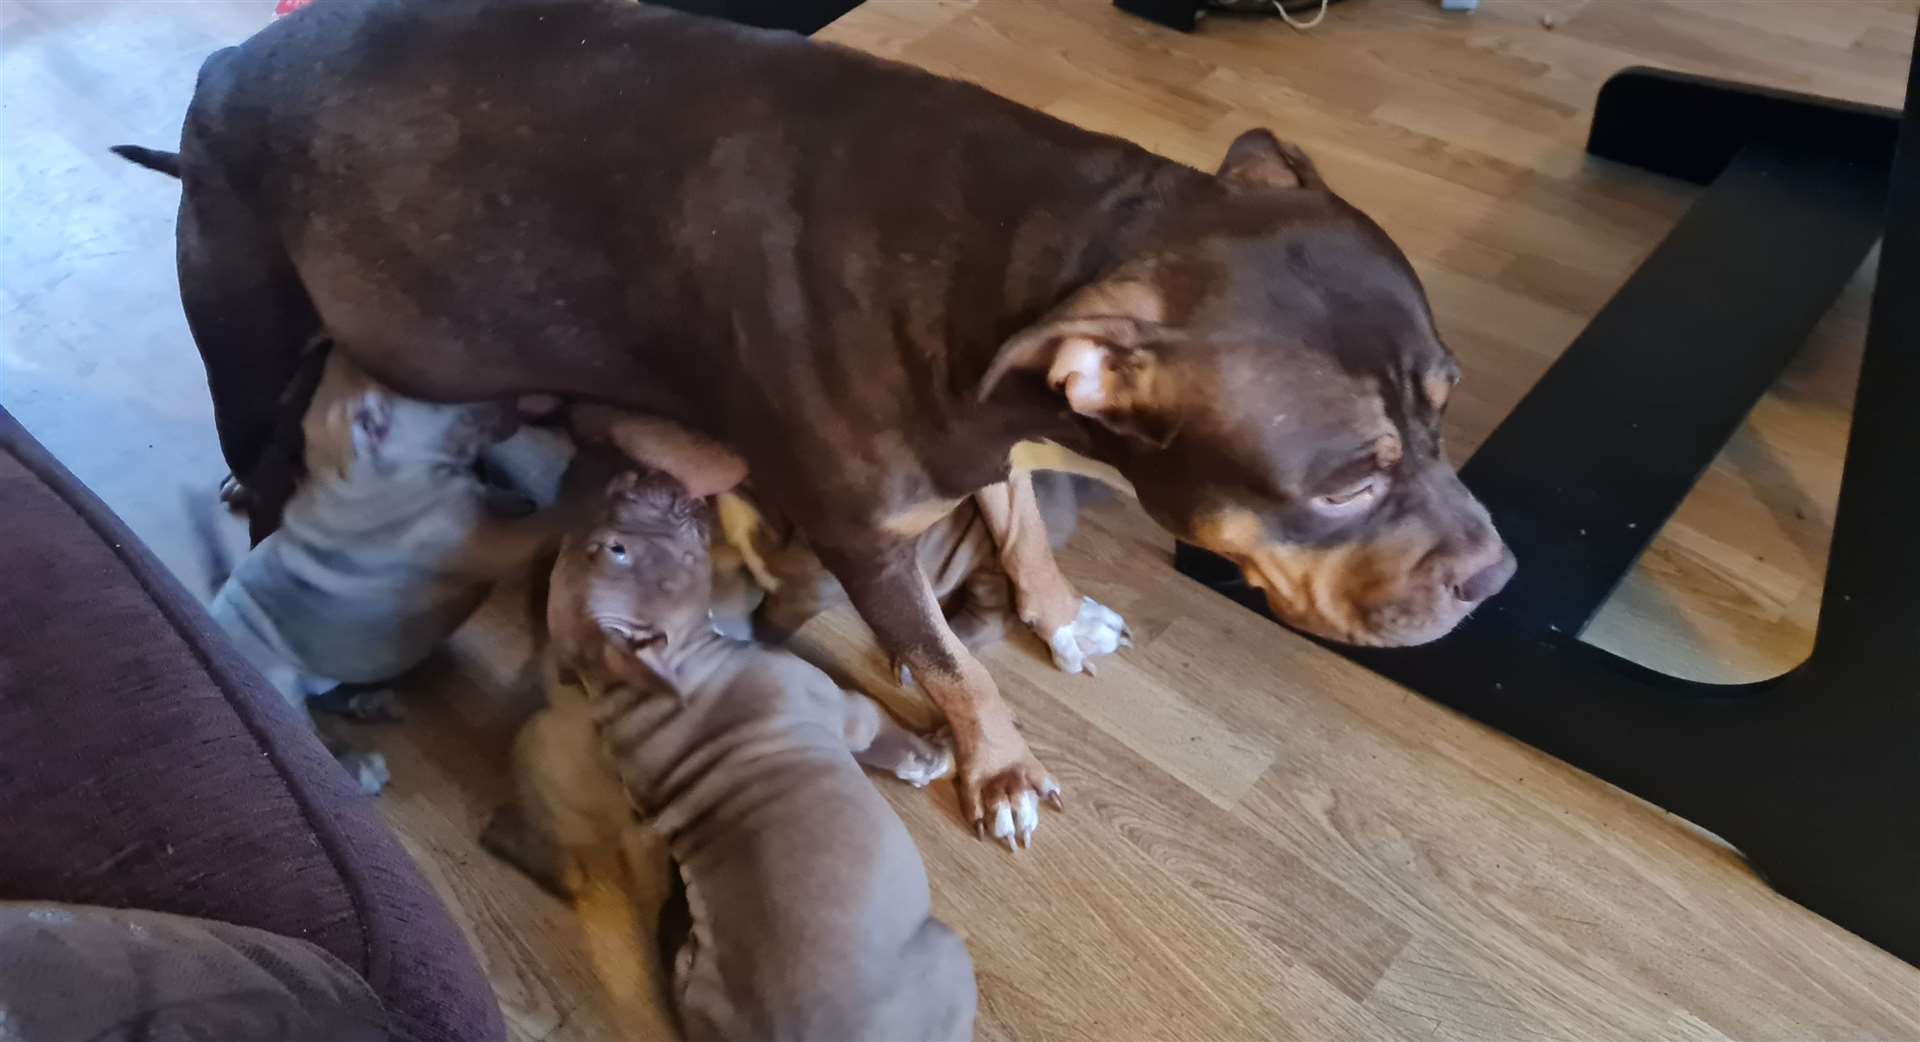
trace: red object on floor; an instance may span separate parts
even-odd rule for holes
[[[275,9],[275,16],[284,16],[309,4],[313,0],[278,0]]]

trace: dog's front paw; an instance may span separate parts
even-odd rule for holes
[[[1057,809],[1063,809],[1060,786],[1020,742],[1018,755],[1004,766],[963,765],[958,781],[963,809],[972,817],[977,834],[1003,842],[1011,852],[1030,845],[1039,823],[1038,804],[1044,798]]]
[[[896,777],[916,788],[921,788],[953,772],[955,761],[951,733],[944,729],[931,734],[916,737],[920,739],[904,757],[894,771]]]
[[[1088,597],[1083,597],[1078,614],[1072,623],[1058,628],[1046,637],[1055,667],[1066,673],[1095,672],[1092,659],[1132,645],[1130,631],[1119,614]]]

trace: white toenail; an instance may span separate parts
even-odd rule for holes
[[[1019,831],[1023,834],[1029,834],[1036,829],[1038,824],[1037,799],[1033,792],[1027,791],[1020,795],[1018,801],[1018,821]]]
[[[1011,838],[1015,833],[1013,812],[1007,803],[1001,803],[995,808],[993,825],[991,831],[992,835],[997,838]]]

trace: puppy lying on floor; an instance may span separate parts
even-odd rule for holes
[[[498,493],[476,479],[476,460],[515,430],[512,408],[496,404],[441,405],[417,401],[386,391],[334,352],[328,358],[303,424],[307,477],[287,504],[282,526],[246,554],[214,595],[209,612],[238,648],[284,697],[297,704],[343,685],[385,682],[415,667],[472,614],[495,581],[523,567],[563,532],[568,514],[562,509],[524,518],[498,515]],[[380,755],[341,748],[333,750],[365,792],[377,793],[389,775]]]
[[[670,478],[627,473],[610,484],[599,525],[564,542],[548,595],[548,620],[555,677],[568,688],[516,741],[517,814],[488,827],[487,846],[547,880],[587,845],[611,842],[636,807],[664,837],[685,885],[691,930],[671,957],[673,1001],[690,1039],[961,1039],[970,1037],[977,999],[970,959],[960,939],[931,916],[925,869],[904,827],[859,768],[861,763],[921,785],[951,769],[951,752],[893,723],[870,699],[846,691],[792,654],[718,635],[708,618],[712,577],[703,507]]]
[[[783,642],[816,615],[850,602],[845,590],[793,526],[770,513],[745,489],[720,495],[715,505],[724,539],[765,597],[753,614],[753,634],[761,640]],[[1002,638],[1018,616],[1016,597],[993,536],[977,504],[968,499],[917,536],[917,560],[956,635],[968,649],[978,650]],[[1031,476],[1049,545],[1058,552],[1076,528],[1079,507],[1097,493],[1097,483],[1069,473],[1042,471]],[[1088,599],[1083,610],[1102,613],[1111,621],[1102,631],[1113,635],[1113,645],[1096,645],[1089,654],[1073,641],[1049,647],[1056,666],[1069,673],[1092,671],[1091,656],[1110,653],[1127,642],[1124,624],[1112,611]]]

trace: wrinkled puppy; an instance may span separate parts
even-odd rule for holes
[[[500,516],[499,495],[476,478],[477,458],[515,430],[512,409],[496,404],[439,405],[405,398],[377,385],[336,353],[329,355],[303,425],[306,478],[286,505],[282,526],[243,557],[215,594],[209,611],[239,649],[284,697],[297,704],[345,684],[373,684],[391,679],[419,664],[478,608],[494,581],[522,567],[565,528],[565,510],[528,517]],[[387,779],[386,766],[378,754],[334,750],[365,792],[377,792]]]
[[[578,702],[557,704],[528,726],[559,744],[542,750],[517,743],[520,809],[534,832],[564,844],[614,836],[635,807],[663,836],[685,884],[692,929],[672,959],[672,994],[688,1037],[724,1039],[958,1039],[970,1037],[977,999],[970,957],[955,934],[931,917],[925,869],[905,828],[859,768],[862,763],[921,785],[951,768],[951,753],[893,723],[870,699],[841,690],[826,675],[791,654],[716,634],[708,618],[711,575],[704,508],[669,477],[625,474],[609,485],[603,517],[594,529],[566,540],[552,578],[547,614],[556,676],[584,693],[585,718]],[[625,792],[617,797],[607,775],[583,778],[579,730],[553,720],[590,718]]]

